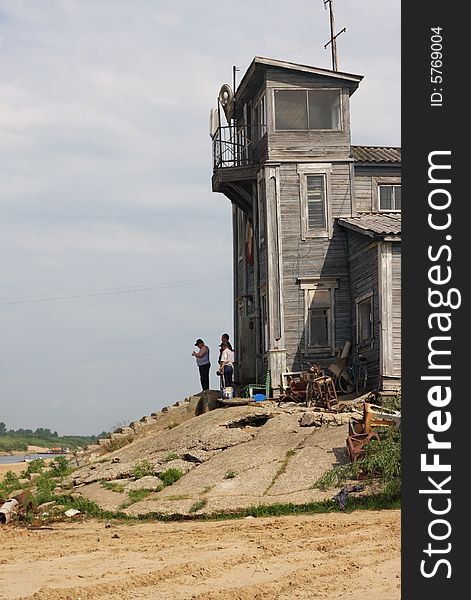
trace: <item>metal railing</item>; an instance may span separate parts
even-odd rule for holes
[[[214,170],[221,168],[243,166],[250,166],[258,161],[258,149],[259,143],[266,132],[266,125],[252,125],[239,127],[232,126],[220,127],[217,129],[213,138],[213,166]]]

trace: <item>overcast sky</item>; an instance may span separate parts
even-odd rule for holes
[[[330,51],[323,48],[330,36],[328,16],[322,0],[260,1],[173,0],[0,0],[0,419],[10,428],[48,427],[62,434],[95,434],[131,422],[200,390],[196,361],[191,356],[196,338],[201,336],[211,347],[214,365],[221,332],[232,332],[232,272],[231,209],[229,199],[211,192],[211,149],[208,118],[222,83],[232,83],[232,65],[240,67],[239,80],[255,55],[331,68]],[[400,146],[400,2],[396,0],[336,0],[336,29],[348,28],[338,37],[339,69],[366,76],[351,101],[353,144]],[[217,390],[218,381],[212,368],[210,385]]]

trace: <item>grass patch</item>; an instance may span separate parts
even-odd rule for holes
[[[388,427],[376,430],[381,440],[372,439],[366,447],[364,456],[355,462],[335,467],[326,473],[314,483],[315,488],[326,490],[331,487],[340,486],[350,479],[377,479],[382,487],[382,495],[392,502],[399,502],[400,498],[401,478],[401,436],[399,431],[392,427]]]
[[[133,468],[133,474],[136,480],[146,476],[150,476],[154,475],[154,466],[151,462],[145,459],[136,464]]]
[[[207,502],[207,499],[203,499],[199,500],[192,505],[189,510],[189,513],[194,513],[199,511],[206,506]]]
[[[295,455],[295,450],[289,449],[286,453],[285,457],[281,462],[279,467],[267,489],[264,491],[264,495],[266,495],[276,482],[279,477],[285,472],[289,461],[291,457]]]
[[[170,468],[163,472],[157,476],[161,479],[165,486],[169,486],[177,481],[183,476],[183,472],[181,470],[174,468]]]
[[[169,496],[165,498],[165,500],[172,501],[178,501],[190,499],[192,497],[189,495],[175,495],[173,496]]]
[[[236,477],[237,476],[237,472],[232,470],[230,470],[226,472],[224,476],[224,479],[232,479]]]
[[[118,483],[114,481],[101,480],[100,483],[104,489],[106,489],[112,491],[121,493],[124,492],[125,488],[123,484]]]
[[[179,458],[178,454],[175,453],[175,452],[171,452],[167,454],[164,459],[164,462],[170,462]]]
[[[120,449],[132,442],[135,436],[130,435],[128,436],[119,437],[112,439],[108,440],[107,442],[103,443],[101,447],[102,447],[105,453],[112,452]]]
[[[201,490],[200,494],[203,495],[209,493],[210,490],[213,489],[214,486],[210,486],[212,485],[208,486],[207,486]]]

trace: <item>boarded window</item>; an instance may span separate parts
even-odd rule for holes
[[[330,333],[331,296],[331,291],[327,289],[314,289],[309,291],[308,327],[309,346],[315,348],[326,348],[331,346]]]
[[[340,117],[340,90],[275,90],[275,126],[276,130],[340,129],[341,124]]]
[[[361,342],[369,340],[373,337],[372,310],[372,298],[371,296],[358,303],[358,341]]]
[[[401,210],[401,185],[379,185],[379,207],[381,211],[391,210],[393,211],[397,211]]]
[[[307,175],[307,192],[308,230],[326,230],[326,213],[325,190],[325,179],[323,175]]]

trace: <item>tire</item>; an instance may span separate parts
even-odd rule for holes
[[[356,383],[356,392],[361,395],[365,392],[366,388],[367,380],[367,373],[365,368],[364,367],[360,367],[359,369],[357,382]]]
[[[354,388],[354,386],[352,382],[351,383],[350,374],[346,371],[344,370],[339,374],[338,379],[338,386],[340,389],[344,394],[348,394],[352,392]]]

